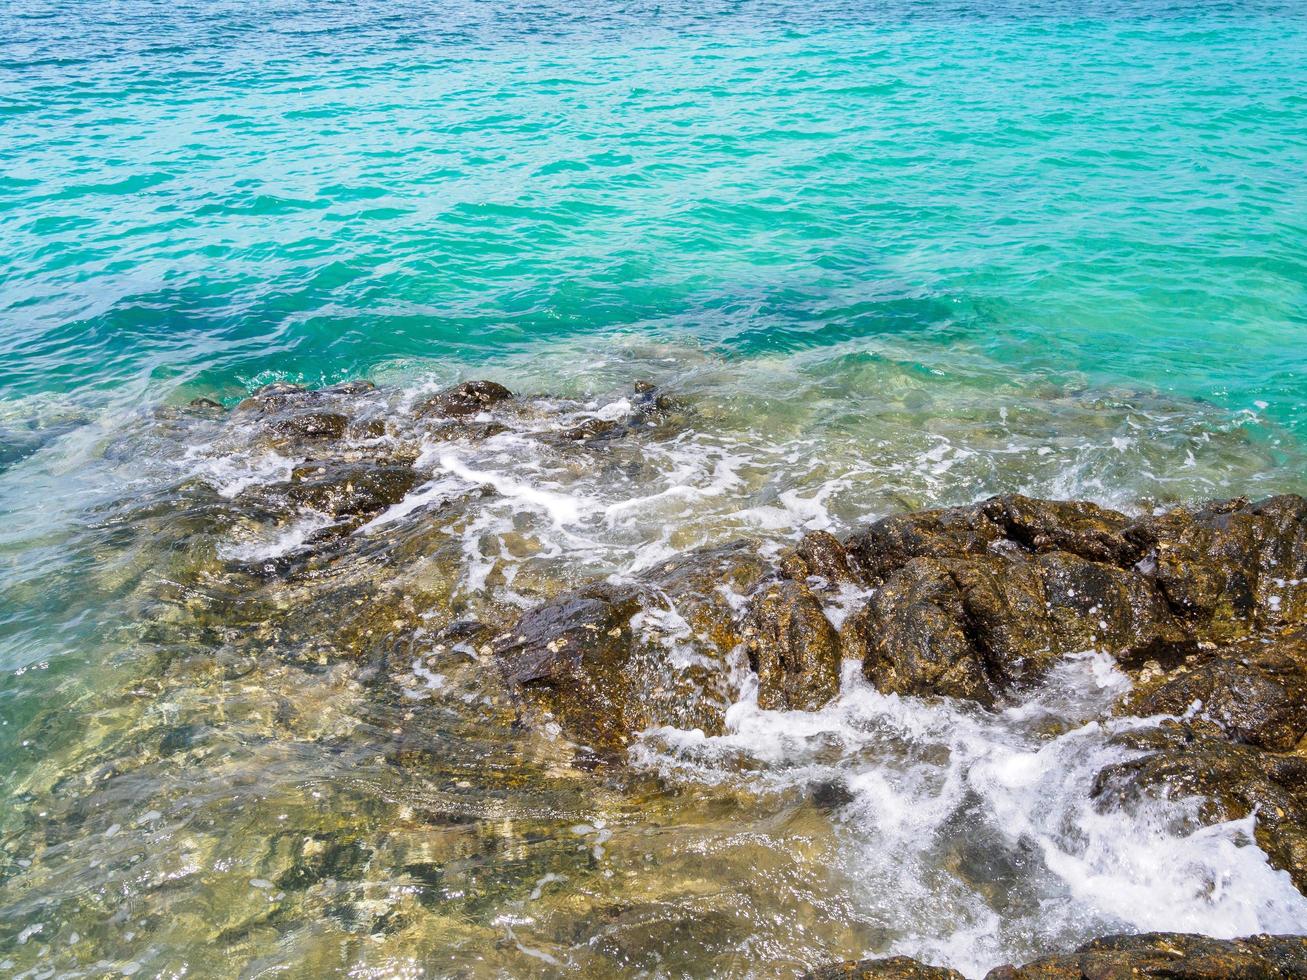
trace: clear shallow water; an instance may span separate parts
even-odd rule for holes
[[[595,787],[538,746],[520,758],[507,731],[450,713],[414,737],[444,761],[396,770],[368,765],[409,724],[348,686],[273,670],[265,690],[203,673],[223,647],[186,599],[193,552],[285,547],[296,528],[238,528],[218,542],[177,516],[187,479],[220,490],[279,465],[259,447],[153,419],[153,409],[205,395],[231,401],[274,377],[318,383],[363,375],[408,394],[461,376],[492,375],[516,389],[616,402],[639,376],[665,383],[695,404],[693,427],[670,443],[640,445],[640,476],[624,483],[514,439],[428,456],[433,476],[453,493],[473,474],[511,489],[452,537],[444,571],[417,571],[411,581],[516,603],[589,575],[629,574],[679,550],[745,535],[770,548],[809,527],[843,530],[877,514],[1019,490],[1134,506],[1307,488],[1307,98],[1307,20],[1290,4],[499,5],[168,5],[10,4],[0,17],[0,588],[0,756],[4,757],[5,953],[21,970],[119,968],[256,971],[264,961],[391,975],[412,957],[472,972],[777,972],[867,950],[900,949],[973,970],[1108,928],[1286,928],[1303,910],[1273,885],[1255,849],[1195,857],[1209,843],[1177,843],[1176,920],[1156,921],[1157,891],[1111,921],[1075,864],[1033,858],[1014,897],[989,895],[966,872],[968,851],[1036,790],[997,781],[984,759],[1029,743],[1002,718],[960,723],[948,710],[898,707],[858,689],[821,721],[776,716],[765,724],[799,732],[784,749],[758,749],[744,690],[737,745],[649,747],[646,784]],[[887,838],[912,844],[913,921],[897,920],[870,850]],[[803,802],[814,750],[862,790],[834,816]],[[367,860],[342,857],[299,890],[249,885],[313,863],[319,836],[357,841]],[[1093,841],[1183,839],[1166,814],[1098,828]],[[1177,898],[1234,859],[1233,906],[1206,909]],[[1112,888],[1131,878],[1121,851],[1089,860]],[[917,750],[939,768],[904,784],[892,776]],[[1029,912],[1038,897],[1073,901],[1065,922]],[[322,719],[290,721],[280,703],[317,705]],[[184,766],[166,762],[195,731],[201,744]],[[578,836],[608,856],[574,867]],[[711,926],[689,941],[674,924],[707,915]],[[921,809],[920,824],[893,825],[895,806]],[[1073,844],[1036,825],[1025,839]],[[1094,717],[1088,695],[1067,724]]]

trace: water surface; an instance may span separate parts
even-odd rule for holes
[[[1098,825],[1083,811],[1085,786],[1108,750],[1096,720],[1119,679],[1077,659],[1039,697],[1058,722],[895,701],[850,682],[837,704],[815,716],[760,714],[743,682],[728,736],[651,732],[621,775],[574,770],[566,746],[520,736],[494,681],[467,664],[423,667],[447,679],[416,698],[379,693],[350,661],[316,660],[334,633],[329,591],[384,583],[463,608],[529,602],[590,576],[630,575],[685,549],[744,537],[772,549],[811,528],[843,531],[882,514],[1013,491],[1089,498],[1128,509],[1307,488],[1307,17],[1290,2],[511,4],[18,2],[0,20],[0,754],[7,805],[0,814],[0,964],[16,973],[460,975],[787,975],[825,959],[894,950],[976,971],[1111,930],[1189,928],[1221,934],[1303,927],[1303,904],[1235,826],[1197,837],[1179,810],[1120,815]],[[226,562],[292,545],[295,527],[209,526],[206,507],[282,466],[253,435],[228,437],[173,409],[200,395],[232,404],[262,382],[372,378],[397,405],[443,383],[477,375],[565,399],[558,411],[604,410],[644,377],[681,394],[695,410],[684,433],[618,451],[631,479],[614,482],[610,460],[554,457],[520,433],[431,455],[431,475],[454,494],[484,478],[569,500],[565,519],[512,493],[476,505],[461,525],[434,529],[411,517],[343,559],[296,621],[278,582],[233,584]],[[834,779],[853,794],[834,808],[812,800]]]

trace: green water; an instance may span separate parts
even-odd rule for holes
[[[1,960],[17,970],[224,970],[211,950],[233,942],[233,974],[255,975],[275,947],[292,969],[402,972],[401,941],[369,959],[366,928],[307,906],[270,924],[218,913],[265,873],[233,839],[277,839],[278,807],[223,798],[222,781],[187,788],[156,769],[116,795],[66,801],[159,749],[150,710],[173,719],[247,694],[200,695],[195,676],[161,682],[187,709],[139,686],[179,656],[205,661],[218,643],[184,598],[208,539],[184,518],[187,481],[231,479],[224,452],[256,469],[258,451],[156,414],[201,395],[232,404],[260,383],[371,378],[396,395],[475,375],[494,377],[518,391],[610,401],[645,377],[687,397],[697,414],[679,443],[643,447],[641,495],[689,485],[699,496],[555,540],[536,528],[554,565],[511,554],[507,526],[486,519],[448,570],[455,597],[476,592],[477,549],[534,576],[623,573],[662,554],[745,535],[768,547],[817,526],[842,532],[875,515],[1017,490],[1135,507],[1307,489],[1307,19],[1293,3],[1015,3],[399,4],[18,3],[0,11],[0,733],[3,855]],[[416,777],[343,770],[285,749],[275,726],[245,718],[205,765],[269,781],[299,834],[327,833],[302,811],[305,769],[360,809],[349,833],[360,840],[411,818]],[[93,868],[72,827],[98,807],[108,823],[132,828],[152,792],[211,801],[218,823],[249,812],[232,837],[179,830],[147,847],[179,862],[143,878]],[[552,798],[507,794],[506,812],[474,807],[450,825],[521,858],[483,859],[517,901],[553,866],[500,821],[557,808],[560,824],[526,833],[549,849],[585,819],[586,782],[572,773]],[[843,838],[804,810],[779,844],[723,861],[725,881],[757,861],[794,887],[785,915],[850,889],[818,880]],[[786,945],[761,898],[720,942],[750,938],[759,976],[889,942],[825,907],[810,945]],[[494,910],[461,910],[454,926],[414,925],[424,957],[452,953],[471,975],[553,969],[508,941]],[[640,862],[641,805],[703,847],[735,819],[717,798],[672,805],[644,786],[611,790],[633,836],[615,847]],[[548,459],[484,457],[476,465],[608,509],[628,504],[602,473]],[[1054,941],[969,925],[994,941],[918,946],[970,968]],[[340,875],[375,891],[423,842],[375,842]],[[558,911],[551,956],[599,927]],[[654,969],[641,953],[625,960],[573,961],[583,971]],[[666,970],[748,972],[707,953]],[[331,703],[292,677],[279,697]],[[218,876],[193,885],[184,854]],[[180,904],[159,896],[175,872]],[[677,902],[649,883],[648,902]]]

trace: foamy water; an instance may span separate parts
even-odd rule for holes
[[[1100,934],[1140,931],[1196,932],[1226,938],[1261,932],[1297,932],[1307,926],[1307,903],[1284,872],[1273,869],[1252,839],[1252,818],[1200,828],[1192,799],[1151,800],[1131,810],[1098,810],[1090,793],[1100,770],[1132,756],[1109,741],[1114,733],[1158,723],[1153,719],[1108,719],[1102,714],[1130,683],[1104,655],[1090,652],[1069,657],[1026,702],[996,713],[944,701],[930,702],[879,693],[861,678],[860,663],[846,662],[839,698],[815,713],[759,710],[753,681],[728,713],[726,735],[663,728],[650,731],[632,751],[634,761],[680,783],[744,784],[764,797],[819,787],[835,801],[835,855],[832,870],[857,917],[893,938],[870,955],[906,954],[977,977],[1003,962],[1021,961],[1042,949],[1072,948]]]

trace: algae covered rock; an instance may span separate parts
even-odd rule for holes
[[[635,734],[650,726],[667,724],[718,732],[733,695],[729,685],[728,656],[745,641],[735,604],[762,579],[767,567],[751,548],[735,545],[689,553],[621,585],[603,584],[567,593],[525,613],[512,628],[494,640],[490,647],[505,679],[529,706],[546,711],[556,719],[569,738],[609,757],[622,753]]]
[[[763,589],[751,599],[749,612],[748,645],[750,662],[759,679],[759,706],[766,709],[793,710],[814,710],[822,706],[838,693],[841,656],[839,638],[818,601],[804,585],[789,581],[776,583]]]
[[[358,462],[314,461],[293,468],[290,482],[286,489],[287,498],[298,506],[306,506],[333,516],[362,515],[376,512],[401,501],[420,479],[411,466],[362,461]]]

